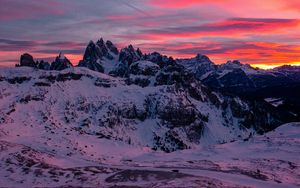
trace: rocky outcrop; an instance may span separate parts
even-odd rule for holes
[[[105,67],[103,65],[103,61],[109,60],[113,60],[115,57],[113,56],[117,56],[119,52],[115,45],[110,41],[108,41],[104,42],[103,38],[101,38],[95,43],[91,40],[87,47],[84,54],[83,60],[80,61],[78,65],[80,67],[85,67],[92,70],[103,73],[105,71]]]
[[[139,49],[137,50],[136,51],[132,45],[130,45],[127,47],[120,50],[118,63],[116,66],[109,74],[113,76],[124,77],[129,77],[130,72],[129,68],[130,69],[131,64],[140,60],[143,58],[142,52]]]
[[[139,49],[137,50],[136,51],[132,45],[130,45],[127,47],[122,49],[119,56],[119,62],[126,63],[130,66],[133,63],[142,59],[142,53]]]
[[[110,60],[114,59],[113,58],[113,57],[109,52],[109,50],[106,45],[103,39],[104,38],[100,38],[96,43],[97,48],[98,46],[99,54],[99,58],[101,59],[106,58]]]
[[[74,66],[72,64],[63,54],[64,53],[60,53],[59,56],[57,56],[54,62],[53,61],[50,67],[50,70],[61,70],[69,68]]]
[[[31,54],[26,53],[22,55],[21,54],[20,61],[20,62],[19,66],[25,66],[32,67],[36,68],[37,65],[36,64],[34,61],[33,56],[29,55]]]
[[[118,55],[119,54],[119,50],[117,48],[111,41],[107,40],[106,42],[106,46],[113,54]]]
[[[104,71],[104,69],[102,65],[101,66],[101,62],[100,60],[96,62],[92,62],[81,60],[78,65],[80,67],[85,67],[91,70],[103,73]]]
[[[20,66],[24,66],[36,68],[44,70],[50,70],[50,65],[49,63],[44,61],[45,60],[37,61],[35,62],[32,55],[31,55],[27,53],[26,53],[22,55],[21,54],[20,60],[20,64],[15,65],[18,67]]]
[[[205,55],[197,54],[197,56],[193,58],[187,59],[180,59],[176,61],[184,66],[199,79],[202,79],[202,76],[206,74],[206,73],[213,72],[217,70],[217,66],[206,56]]]
[[[161,54],[157,52],[152,52],[154,53],[146,54],[142,57],[144,58],[142,59],[147,60],[157,64],[158,65],[162,68],[169,65],[173,65],[175,64],[175,60],[171,57],[165,56],[166,55],[161,55]]]
[[[50,64],[47,62],[43,60],[39,61],[37,63],[37,68],[39,69],[46,70],[50,70]]]
[[[156,64],[150,61],[138,61],[130,65],[129,69],[130,74],[138,75],[153,76],[160,70],[160,67]]]

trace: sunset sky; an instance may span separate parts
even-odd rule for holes
[[[266,68],[283,64],[300,64],[300,0],[253,0],[249,1],[239,0],[102,0],[0,0],[0,66],[12,66],[19,61],[19,57],[22,53],[29,52],[36,58],[41,58],[50,61],[62,50],[75,65],[81,59],[88,42],[102,37],[106,40],[112,40],[119,48],[131,44],[142,49],[145,53],[156,51],[178,58],[183,57],[192,57],[199,53],[207,55],[217,64],[224,63],[228,60],[237,59],[242,62]]]

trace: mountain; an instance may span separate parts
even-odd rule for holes
[[[238,61],[229,61],[224,64],[217,65],[210,61],[208,57],[198,54],[197,57],[188,59],[181,59],[177,60],[178,63],[186,67],[186,69],[205,85],[210,88],[226,94],[232,94],[243,98],[259,100],[264,100],[268,102],[273,101],[280,101],[282,104],[277,103],[275,104],[269,103],[282,111],[286,111],[300,118],[300,74],[299,67],[295,66],[284,66],[268,70],[263,70],[251,67],[250,65],[242,64]]]
[[[73,67],[73,66],[69,59],[66,58],[63,53],[60,53],[59,56],[56,57],[54,63],[53,61],[50,67],[50,70],[62,70]]]
[[[39,69],[44,70],[61,70],[69,68],[73,66],[69,59],[66,58],[63,53],[60,53],[51,64],[43,60],[39,61],[34,61],[33,57],[30,54],[26,53],[22,55],[21,54],[20,63],[21,64],[16,64],[16,67],[30,67]]]
[[[83,58],[83,60],[79,62],[78,66],[81,67],[86,67],[92,70],[99,72],[105,72],[111,71],[109,70],[113,68],[110,66],[114,66],[115,63],[114,63],[117,59],[119,52],[115,45],[110,41],[108,41],[104,42],[103,38],[101,38],[95,43],[91,40],[85,51]],[[103,70],[105,66],[106,70]]]
[[[11,187],[60,186],[97,186],[112,187],[116,186],[167,187],[242,187],[251,185],[255,187],[300,186],[298,138],[299,123],[282,124],[299,120],[296,113],[291,113],[291,107],[286,110],[282,109],[282,98],[259,98],[259,92],[279,83],[268,82],[277,79],[289,86],[291,78],[295,83],[298,73],[293,67],[283,67],[268,71],[253,68],[238,61],[230,61],[222,65],[216,65],[206,56],[198,54],[195,58],[175,60],[157,52],[146,54],[130,45],[118,51],[111,41],[105,41],[101,38],[96,42],[91,41],[87,46],[82,60],[78,66],[73,66],[66,56],[60,53],[51,64],[43,61],[37,61],[29,54],[21,55],[20,64],[16,68],[0,68],[0,156],[1,160],[0,181]],[[247,97],[247,92],[254,93],[252,97]]]
[[[128,78],[114,77],[80,67],[67,68],[61,71],[47,71],[24,67],[1,69],[1,89],[6,91],[1,96],[1,124],[11,128],[20,129],[20,125],[28,126],[31,131],[37,130],[45,132],[59,132],[65,129],[94,136],[96,138],[119,140],[131,145],[144,146],[157,150],[162,150],[166,152],[190,148],[198,144],[208,144],[228,142],[233,140],[247,138],[252,134],[265,132],[273,129],[283,123],[284,119],[273,109],[262,104],[255,104],[248,101],[243,101],[237,97],[224,96],[205,87],[191,75],[187,73],[183,67],[177,64],[171,65],[161,68],[155,63],[143,60],[130,65]],[[66,61],[61,55],[57,63]]]

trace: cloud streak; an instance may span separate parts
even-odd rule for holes
[[[222,63],[229,59],[239,59],[248,63],[262,63],[266,64],[300,62],[299,56],[300,52],[300,28],[299,24],[300,12],[300,3],[296,0],[285,1],[281,0],[270,0],[266,1],[254,0],[247,2],[239,0],[217,0],[213,1],[207,0],[129,0],[116,0],[112,1],[102,0],[91,0],[87,1],[75,0],[25,0],[0,0],[0,22],[1,26],[0,35],[0,64],[13,65],[12,61],[19,59],[20,54],[27,52],[31,53],[38,58],[46,58],[50,59],[56,56],[59,51],[63,51],[72,59],[75,64],[79,61],[89,40],[96,40],[101,37],[111,40],[121,48],[130,43],[141,48],[146,52],[157,51],[176,57],[191,57],[198,53],[207,54],[218,63]]]

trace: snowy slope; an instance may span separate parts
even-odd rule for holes
[[[56,130],[54,134],[36,131],[30,131],[22,125],[10,132],[9,129],[1,129],[0,150],[1,165],[0,176],[0,186],[19,187],[48,186],[52,187],[63,186],[97,187],[124,186],[159,187],[258,187],[296,187],[300,186],[299,175],[300,162],[299,158],[300,150],[300,123],[291,123],[280,127],[274,131],[261,136],[255,136],[246,141],[238,141],[221,145],[199,146],[192,149],[168,153],[153,151],[148,148],[131,146],[122,142],[104,139],[98,139],[91,135],[79,133],[70,129]]]
[[[68,132],[72,130],[78,133],[86,134],[101,138],[119,140],[132,145],[142,146],[167,151],[190,148],[200,143],[205,144],[221,143],[237,139],[242,139],[255,132],[255,127],[244,128],[246,119],[238,114],[234,117],[233,113],[240,108],[245,110],[249,108],[248,104],[238,100],[238,98],[232,99],[224,98],[198,85],[199,97],[192,97],[188,91],[176,89],[176,85],[161,85],[142,87],[133,84],[127,85],[123,79],[116,78],[84,68],[73,68],[60,71],[43,71],[25,67],[1,69],[0,96],[0,109],[1,119],[0,123],[9,135],[22,127],[22,135],[45,137],[50,137],[63,131]]]

